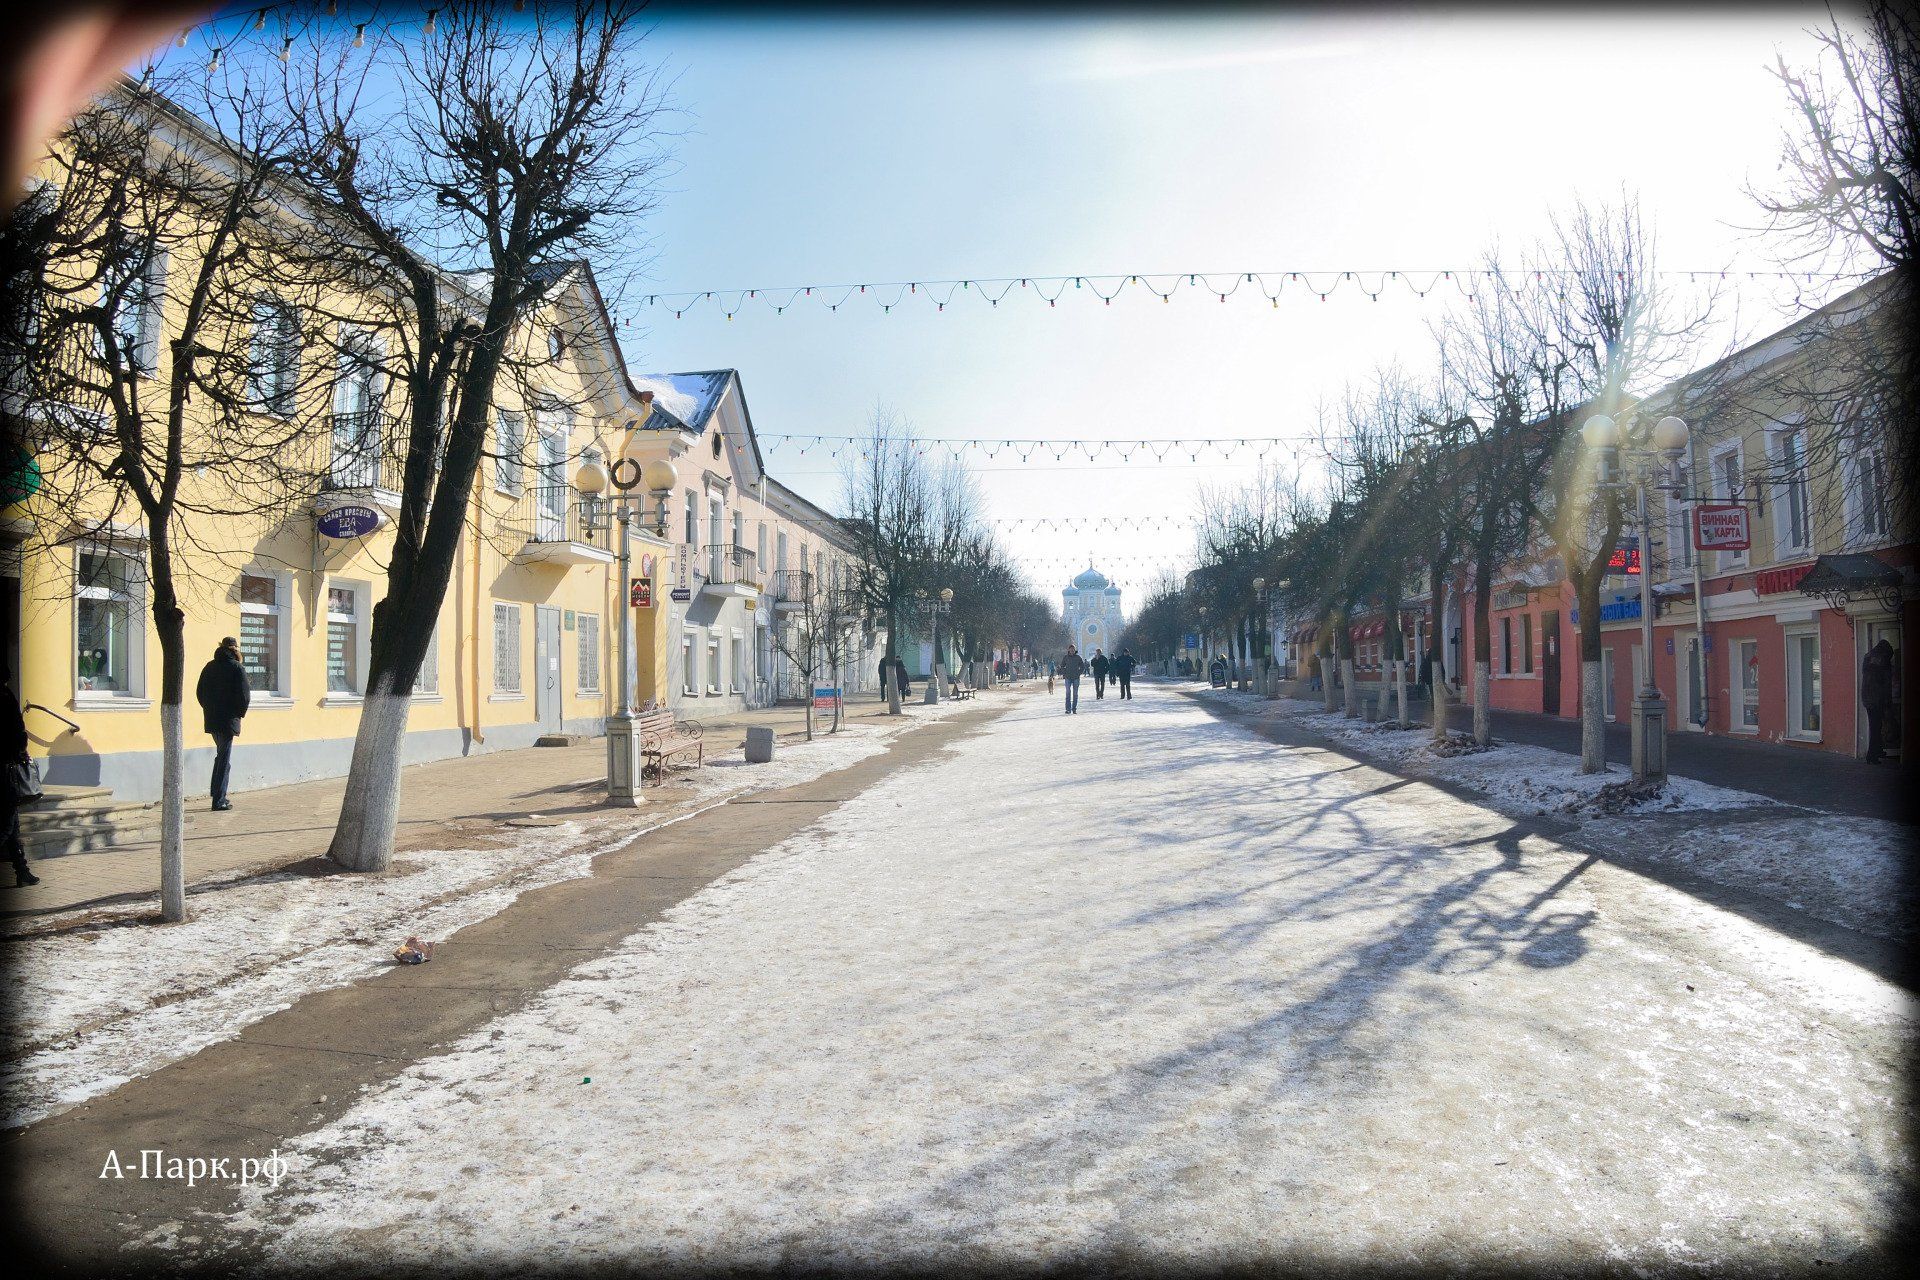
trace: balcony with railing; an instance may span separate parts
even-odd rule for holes
[[[321,475],[321,492],[363,495],[390,511],[397,511],[403,482],[407,444],[403,423],[392,415],[372,410],[331,414],[328,461]]]
[[[810,571],[794,569],[777,569],[768,576],[768,593],[776,612],[787,613],[802,611],[807,607],[807,602],[814,592],[814,576]]]
[[[760,588],[760,580],[757,568],[757,557],[753,551],[737,544],[715,543],[705,547],[701,559],[702,591],[713,595],[747,597],[756,595]]]
[[[500,521],[500,526],[521,543],[513,557],[523,563],[543,563],[563,565],[604,564],[614,559],[612,512],[605,509],[598,520],[590,521],[585,500],[568,485],[547,485],[531,487],[521,493]]]

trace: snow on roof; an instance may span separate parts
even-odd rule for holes
[[[726,387],[731,370],[702,372],[636,375],[632,381],[638,391],[653,391],[656,405],[665,409],[677,419],[695,431],[702,431]]]

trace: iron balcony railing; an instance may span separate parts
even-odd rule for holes
[[[705,549],[704,577],[707,583],[714,586],[737,585],[758,586],[757,557],[752,550],[735,544],[715,543]]]
[[[501,526],[517,535],[526,543],[542,544],[569,543],[583,544],[611,553],[613,545],[611,512],[603,512],[600,519],[589,523],[585,501],[568,485],[542,485],[524,489],[501,519]]]
[[[775,603],[788,602],[805,603],[813,593],[814,576],[810,571],[791,569],[777,569],[769,576],[768,593]]]
[[[403,490],[406,443],[402,424],[392,416],[376,410],[332,414],[330,419],[329,460],[320,482],[322,490],[380,490],[397,493]]]

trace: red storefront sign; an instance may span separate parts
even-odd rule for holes
[[[647,579],[635,579],[630,585],[630,603],[633,608],[650,608],[652,604],[652,583]]]
[[[1693,545],[1698,550],[1741,551],[1750,549],[1751,543],[1747,508],[1739,505],[1702,505],[1695,508],[1693,514]]]
[[[1787,568],[1765,570],[1755,573],[1755,585],[1757,593],[1763,595],[1783,593],[1794,590],[1813,567],[1812,563]]]

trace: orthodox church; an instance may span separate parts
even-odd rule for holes
[[[1097,647],[1113,653],[1123,626],[1121,608],[1121,588],[1110,584],[1109,579],[1093,568],[1090,559],[1089,568],[1074,578],[1071,585],[1063,590],[1063,619],[1071,640],[1083,654],[1090,656]]]

